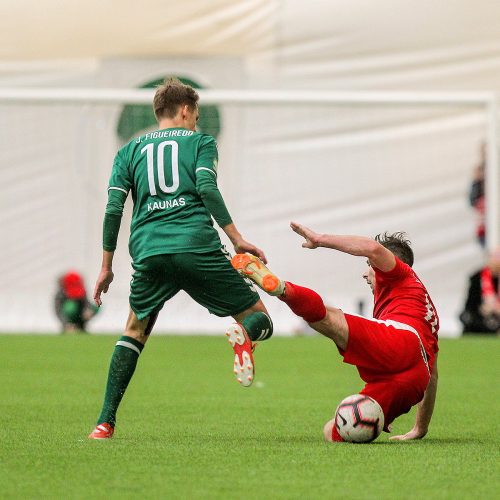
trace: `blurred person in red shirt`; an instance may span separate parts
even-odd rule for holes
[[[58,289],[55,296],[54,303],[56,314],[61,323],[61,333],[79,333],[86,332],[86,324],[98,311],[98,307],[92,304],[87,298],[87,294],[84,282],[82,277],[77,271],[68,271],[58,279]]]

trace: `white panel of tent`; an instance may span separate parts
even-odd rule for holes
[[[465,198],[478,143],[485,134],[485,109],[478,106],[423,105],[351,105],[343,104],[306,104],[222,105],[223,132],[220,142],[221,155],[220,184],[235,219],[243,233],[265,249],[277,272],[290,280],[306,284],[318,290],[331,304],[355,311],[360,301],[369,304],[371,299],[361,276],[365,261],[326,250],[311,252],[301,249],[300,240],[288,229],[289,220],[297,220],[324,232],[373,235],[383,231],[406,231],[414,242],[417,256],[416,268],[426,282],[440,312],[445,332],[457,332],[456,318],[463,293],[464,273],[479,263],[480,253],[472,238],[473,220]],[[12,162],[11,168],[2,169],[2,179],[8,188],[0,220],[10,238],[3,255],[5,286],[2,290],[5,307],[4,328],[34,330],[53,329],[50,307],[50,291],[56,276],[70,266],[83,269],[90,284],[99,266],[101,224],[109,166],[117,146],[114,133],[119,109],[116,105],[47,104],[15,106],[15,119],[2,124],[7,145],[2,163]],[[116,277],[104,309],[93,325],[95,331],[117,330],[125,315],[130,268],[126,248],[128,209],[124,222],[115,264]],[[211,317],[182,293],[167,305],[158,323],[158,330],[184,332],[211,332],[224,327],[224,320]],[[302,325],[280,304],[267,299],[279,333],[297,330]],[[30,314],[24,314],[28,303]]]

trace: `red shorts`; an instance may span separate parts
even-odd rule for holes
[[[388,431],[388,426],[399,416],[406,413],[416,404],[422,400],[429,381],[430,375],[425,352],[418,335],[412,327],[390,320],[383,321],[345,314],[349,329],[349,336],[347,348],[342,354],[345,362],[356,366],[361,377],[366,384],[361,393],[369,396],[376,400],[383,409],[385,422],[384,430]]]

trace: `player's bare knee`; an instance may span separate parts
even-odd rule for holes
[[[259,299],[249,310],[249,311],[254,312],[262,312],[268,315],[269,315],[267,309],[262,301],[262,300]]]
[[[139,342],[143,344],[145,344],[149,336],[145,335],[143,331],[131,329],[126,329],[124,333],[126,337],[127,336],[133,338]]]
[[[259,299],[254,305],[242,312],[237,314],[233,315],[233,317],[237,322],[241,322],[244,318],[251,314],[256,312],[260,312],[264,313],[268,316],[270,315],[269,314],[263,302]]]

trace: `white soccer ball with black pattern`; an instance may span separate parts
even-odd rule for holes
[[[384,426],[384,415],[381,407],[376,401],[368,396],[360,394],[355,394],[348,397],[341,401],[336,410],[335,415],[335,425],[340,435],[346,442],[359,443],[367,443],[376,439],[380,434]]]

